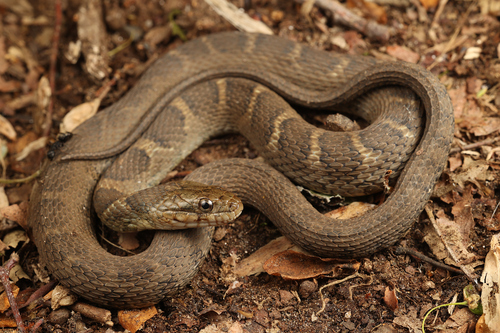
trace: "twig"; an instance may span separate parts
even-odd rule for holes
[[[392,33],[392,29],[374,22],[376,21],[367,20],[355,14],[346,8],[336,0],[315,0],[315,4],[322,9],[331,11],[333,14],[333,21],[337,24],[341,24],[354,29],[365,35],[369,38],[382,41],[388,41]],[[302,3],[306,0],[294,0],[299,3]]]
[[[82,302],[78,302],[71,306],[72,310],[80,313],[81,314],[98,322],[103,323],[109,326],[113,326],[112,318],[111,312],[106,309],[96,307]]]
[[[440,56],[435,59],[433,63],[429,66],[428,65],[427,69],[430,70],[436,66],[441,59],[443,59],[444,55],[449,52],[452,48],[453,45],[466,21],[469,17],[469,15],[476,1],[472,1],[468,8],[466,12],[461,18],[457,25],[453,34],[446,46],[442,51]]]
[[[273,34],[273,31],[266,25],[260,21],[254,20],[247,15],[246,13],[242,13],[237,7],[230,3],[225,0],[204,0],[217,14],[221,16],[234,26],[239,30],[248,32],[268,34]]]
[[[500,140],[500,137],[497,137],[489,139],[486,140],[473,143],[460,147],[451,148],[450,153],[454,153],[462,151],[481,147],[482,146],[494,143]]]
[[[0,267],[0,278],[2,285],[3,285],[9,302],[15,319],[16,321],[19,333],[25,333],[26,331],[22,318],[19,311],[19,308],[15,299],[10,282],[9,275],[10,270],[16,265],[19,259],[17,255],[12,255],[11,259],[8,260],[4,265]]]
[[[55,79],[56,68],[58,51],[58,47],[60,38],[60,34],[62,22],[62,11],[61,0],[55,0],[55,20],[54,33],[52,43],[52,47],[50,59],[50,63],[49,80],[51,92],[50,102],[49,103],[45,122],[43,130],[43,136],[49,136],[52,125],[52,117],[54,106]]]
[[[0,184],[9,184],[26,183],[36,178],[40,175],[41,171],[39,170],[36,171],[36,172],[29,176],[24,178],[18,179],[0,179]]]
[[[57,281],[56,280],[52,280],[35,291],[26,301],[20,308],[23,308],[29,305],[34,301],[46,295],[49,291],[53,289],[57,283]]]
[[[435,260],[423,254],[408,248],[400,247],[395,248],[395,253],[399,255],[400,254],[406,254],[415,257],[431,264],[434,266],[450,271],[457,274],[464,274],[464,272],[463,271],[450,266]]]
[[[431,27],[437,27],[438,25],[437,23],[448,1],[449,0],[440,0],[435,14],[431,24]]]

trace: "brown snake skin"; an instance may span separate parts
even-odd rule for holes
[[[291,241],[320,256],[347,257],[366,256],[397,241],[418,217],[445,165],[452,138],[454,123],[452,106],[446,91],[435,76],[418,66],[399,62],[383,62],[367,57],[352,57],[320,51],[274,36],[230,32],[217,34],[191,41],[170,52],[156,62],[123,98],[76,129],[71,140],[58,152],[54,160],[44,164],[43,172],[33,188],[29,213],[29,223],[42,260],[55,278],[78,294],[96,303],[121,308],[146,306],[156,303],[185,285],[195,273],[210,247],[212,228],[203,228],[156,233],[148,250],[134,256],[120,257],[109,254],[98,244],[93,227],[92,199],[97,181],[102,178],[99,190],[105,199],[128,192],[133,185],[143,188],[158,184],[163,176],[210,136],[238,131],[247,136],[269,163],[300,185],[325,193],[336,191],[358,194],[370,193],[379,188],[387,169],[397,173],[417,142],[418,146],[401,172],[393,192],[381,206],[363,217],[346,220],[327,219],[313,209],[286,177],[266,164],[254,161],[230,159],[213,163],[196,170],[188,178],[195,181],[222,186],[265,213]],[[378,134],[366,134],[362,131],[335,133],[319,130],[299,120],[282,98],[291,103],[309,107],[331,109],[358,96],[360,101],[352,104],[357,111],[366,105],[381,115],[366,130],[378,129]],[[425,126],[419,131],[422,116],[418,113],[406,116],[410,109],[420,110],[420,103],[408,89],[390,88],[368,92],[382,85],[404,86],[417,94],[425,111]],[[399,109],[383,118],[383,110],[394,106]],[[394,114],[402,114],[407,120],[403,125]],[[409,146],[402,141],[408,137],[414,141]],[[389,134],[389,129],[395,129],[397,134]]]

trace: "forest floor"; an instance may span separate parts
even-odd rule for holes
[[[317,274],[295,275],[289,280],[262,271],[262,264],[275,253],[271,247],[286,249],[291,247],[267,218],[255,210],[247,209],[235,223],[217,230],[211,251],[199,272],[180,294],[137,314],[144,332],[420,332],[424,315],[435,306],[463,299],[463,289],[481,274],[492,236],[500,229],[500,212],[498,208],[500,157],[499,133],[500,127],[500,4],[486,0],[441,1],[435,0],[348,0],[340,5],[330,1],[255,0],[251,1],[233,0],[234,6],[243,7],[252,20],[267,27],[274,34],[328,52],[367,56],[389,61],[407,61],[419,64],[434,73],[448,90],[456,113],[454,139],[446,168],[439,181],[429,204],[411,230],[397,245],[455,267],[455,271],[439,267],[393,247],[339,267],[308,257],[302,257],[290,267],[277,266],[278,274],[290,269],[302,274],[306,267],[323,270]],[[235,30],[234,26],[216,12],[204,0],[124,0],[88,1],[62,0],[61,22],[57,23],[57,0],[0,0],[0,132],[4,138],[0,140],[4,178],[19,179],[33,174],[40,168],[49,144],[55,141],[66,114],[78,105],[83,109],[80,115],[87,116],[100,104],[100,110],[114,103],[139,80],[141,73],[158,57],[184,43],[182,35],[188,40],[218,32]],[[33,181],[20,184],[10,184],[0,191],[2,222],[2,247],[6,261],[14,251],[19,255],[22,269],[11,277],[20,303],[50,279],[42,274],[36,247],[27,237],[25,216]],[[44,321],[39,331],[56,332],[123,332],[128,324],[122,313],[112,309],[91,319],[85,310],[80,311],[72,305],[53,310],[54,292],[49,292],[42,301],[20,310],[29,328],[42,317]],[[233,135],[214,139],[204,144],[176,169],[178,177],[210,161],[227,157],[256,157],[255,151],[242,136]],[[432,312],[426,323],[426,332],[474,332],[478,318],[465,307],[445,308]],[[87,66],[89,40],[94,42],[99,55],[92,67]],[[7,308],[0,320],[0,326],[16,328]],[[53,35],[59,31],[58,46],[53,48]],[[83,41],[82,56],[74,43]],[[111,56],[107,51],[124,46]],[[239,29],[251,28],[242,21]]]

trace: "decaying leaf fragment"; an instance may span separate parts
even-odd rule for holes
[[[480,280],[483,284],[482,289],[481,299],[483,307],[484,316],[483,320],[481,320],[491,333],[500,333],[500,293],[498,289],[500,282],[500,234],[496,234],[492,238],[489,252],[486,257],[483,273]],[[482,332],[488,332],[485,328]]]
[[[280,276],[286,279],[300,280],[312,278],[324,275],[337,276],[344,270],[355,271],[359,270],[360,264],[357,260],[326,259],[290,250],[282,252],[275,255],[266,261],[263,266],[264,269],[268,274],[273,275]]]
[[[123,310],[118,312],[118,317],[120,325],[131,332],[134,333],[142,328],[145,322],[151,318],[158,313],[158,312],[155,306],[152,306],[147,308],[134,310]]]

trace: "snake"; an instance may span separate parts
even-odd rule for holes
[[[216,205],[232,220],[242,211],[239,200],[262,211],[290,240],[313,254],[325,257],[365,257],[391,245],[405,235],[420,214],[445,166],[453,135],[454,123],[452,104],[445,88],[436,76],[419,65],[397,61],[383,61],[367,56],[354,56],[324,51],[276,36],[237,32],[224,32],[198,38],[177,47],[159,58],[123,97],[76,128],[67,142],[60,143],[50,159],[46,159],[31,194],[28,221],[41,261],[60,283],[91,302],[115,308],[133,308],[153,305],[183,288],[196,273],[210,248],[213,229],[195,216],[187,217],[181,210],[188,206],[199,206],[207,220],[218,221],[208,212]],[[192,222],[189,229],[156,231],[149,248],[135,256],[110,255],[98,242],[93,222],[113,210],[121,214],[133,206],[134,214],[149,210],[156,214],[168,205],[181,209],[170,214],[182,222]],[[200,183],[216,188],[187,194],[191,201],[182,198],[182,182],[163,185],[164,189],[148,195],[148,188],[155,186],[191,152],[212,137],[234,132],[243,134],[265,161],[233,158],[212,162],[195,170],[185,178],[189,185]],[[361,216],[348,219],[333,219],[320,214],[297,189],[297,184],[321,193],[361,196],[386,188],[389,182],[392,191],[377,208]],[[293,108],[317,109],[321,112],[350,111],[371,123],[365,129],[348,132],[334,132],[322,129],[304,120]],[[159,203],[144,209],[143,195],[133,200],[125,196],[136,191],[149,198],[160,196]],[[113,229],[131,231],[133,218],[128,217]],[[227,223],[227,216],[216,223]],[[105,203],[93,202],[100,197]]]

